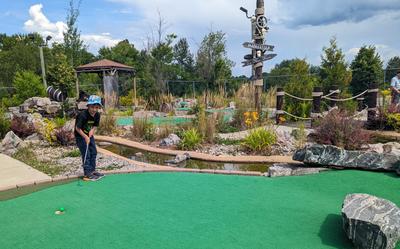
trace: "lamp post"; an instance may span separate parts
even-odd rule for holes
[[[264,14],[265,12],[264,4],[264,0],[257,0],[255,15],[251,16],[248,15],[248,10],[240,6],[240,10],[244,12],[251,23],[252,42],[246,42],[242,45],[246,48],[252,49],[252,54],[249,54],[244,57],[243,66],[247,66],[252,65],[252,75],[251,79],[255,87],[255,108],[260,114],[261,110],[261,98],[263,83],[263,61],[269,60],[275,57],[277,54],[266,54],[266,51],[273,51],[274,46],[264,44],[265,40],[265,36],[268,30],[267,19]]]
[[[47,89],[47,85],[45,69],[45,64],[44,60],[43,47],[47,46],[49,41],[53,38],[50,35],[46,37],[46,39],[45,44],[43,44],[39,45],[40,58],[41,62],[42,79],[43,79],[44,88]]]
[[[48,43],[52,38],[50,35],[48,35],[45,40],[45,43],[39,45],[39,52],[41,65],[42,81],[43,79],[44,88],[47,89],[47,85],[45,69],[45,64],[44,60],[43,47],[47,47]],[[33,34],[29,34],[28,36],[33,42],[35,38],[35,35]]]

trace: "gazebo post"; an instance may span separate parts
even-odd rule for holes
[[[75,71],[76,83],[76,97],[78,100],[79,96],[79,73]]]
[[[136,108],[137,105],[137,96],[136,81],[136,75],[133,80],[134,86],[134,104]]]

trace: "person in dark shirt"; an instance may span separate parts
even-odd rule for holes
[[[96,171],[96,161],[97,151],[94,136],[96,129],[99,125],[100,121],[100,115],[99,111],[102,106],[101,99],[97,96],[93,95],[89,97],[87,105],[88,109],[83,111],[77,115],[76,120],[75,130],[74,135],[75,133],[76,142],[82,156],[84,175],[83,180],[90,181],[95,181],[99,179],[105,175]]]

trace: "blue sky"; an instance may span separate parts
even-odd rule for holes
[[[375,45],[385,63],[391,57],[400,55],[400,0],[394,0],[335,0],[320,1],[316,0],[265,0],[267,16],[270,20],[270,31],[267,36],[267,43],[275,46],[278,56],[265,63],[266,71],[284,59],[305,58],[312,64],[319,65],[322,46],[327,46],[331,37],[336,36],[340,46],[346,54],[349,63],[362,45]],[[248,50],[242,47],[242,43],[250,40],[250,23],[239,9],[240,5],[254,12],[256,0],[247,1],[241,0],[129,0],[82,0],[81,11],[78,24],[83,38],[93,53],[102,45],[109,46],[123,39],[129,39],[139,49],[143,48],[155,27],[159,11],[167,23],[166,33],[175,33],[180,37],[186,37],[191,45],[192,53],[196,51],[204,35],[211,30],[221,30],[227,34],[228,55],[235,63],[234,75],[251,75],[251,68],[243,68],[240,62]],[[0,31],[9,34],[36,31],[44,35],[50,34],[59,40],[65,20],[69,0],[0,0]]]

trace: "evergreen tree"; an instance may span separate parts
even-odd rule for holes
[[[323,50],[324,54],[320,56],[322,61],[321,63],[320,72],[322,83],[323,90],[327,93],[333,86],[338,86],[342,93],[347,91],[351,80],[352,75],[345,60],[345,56],[342,49],[338,48],[336,39],[335,37],[330,40],[330,47],[324,47]]]
[[[399,56],[395,56],[390,59],[386,67],[385,74],[385,83],[388,82],[390,83],[391,79],[395,76],[400,69],[400,58]]]
[[[363,46],[359,51],[355,58],[352,62],[351,65],[352,72],[351,89],[353,95],[356,95],[368,89],[371,83],[377,83],[380,88],[383,82],[382,81],[383,77],[382,62],[379,55],[376,51],[376,48],[373,46]]]

